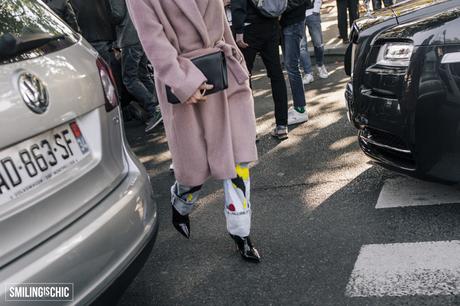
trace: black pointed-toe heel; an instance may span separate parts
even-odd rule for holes
[[[188,239],[190,239],[190,221],[188,215],[184,216],[179,213],[175,208],[176,207],[172,206],[172,221],[173,225],[178,232]]]
[[[241,255],[245,260],[253,262],[258,263],[260,262],[261,258],[257,250],[253,246],[249,237],[250,236],[244,237],[242,237],[234,235],[230,235],[235,242],[239,251]]]

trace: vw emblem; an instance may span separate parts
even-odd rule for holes
[[[47,90],[44,84],[35,76],[29,73],[22,73],[19,77],[19,91],[26,105],[34,112],[38,114],[42,114],[47,110],[49,103]]]

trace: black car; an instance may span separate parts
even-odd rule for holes
[[[409,0],[372,14],[356,21],[351,32],[350,43],[345,60],[346,71],[351,77],[345,93],[348,109],[349,119],[359,131],[359,143],[362,150],[373,159],[386,166],[418,177],[456,183],[460,182],[460,0]]]

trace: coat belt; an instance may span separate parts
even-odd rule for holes
[[[220,41],[216,43],[215,47],[223,51],[223,52],[228,62],[229,60],[231,65],[227,65],[228,70],[232,73],[238,83],[238,84],[242,85],[245,81],[249,79],[249,74],[246,69],[243,59],[241,55],[236,47],[223,41]]]

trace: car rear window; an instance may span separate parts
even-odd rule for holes
[[[0,3],[0,64],[4,64],[36,57],[64,48],[76,42],[78,38],[72,30],[61,20],[48,9],[44,4],[39,1],[33,0],[2,0]],[[11,45],[12,41],[16,41],[14,50],[7,50]],[[38,37],[42,40],[37,41]]]

